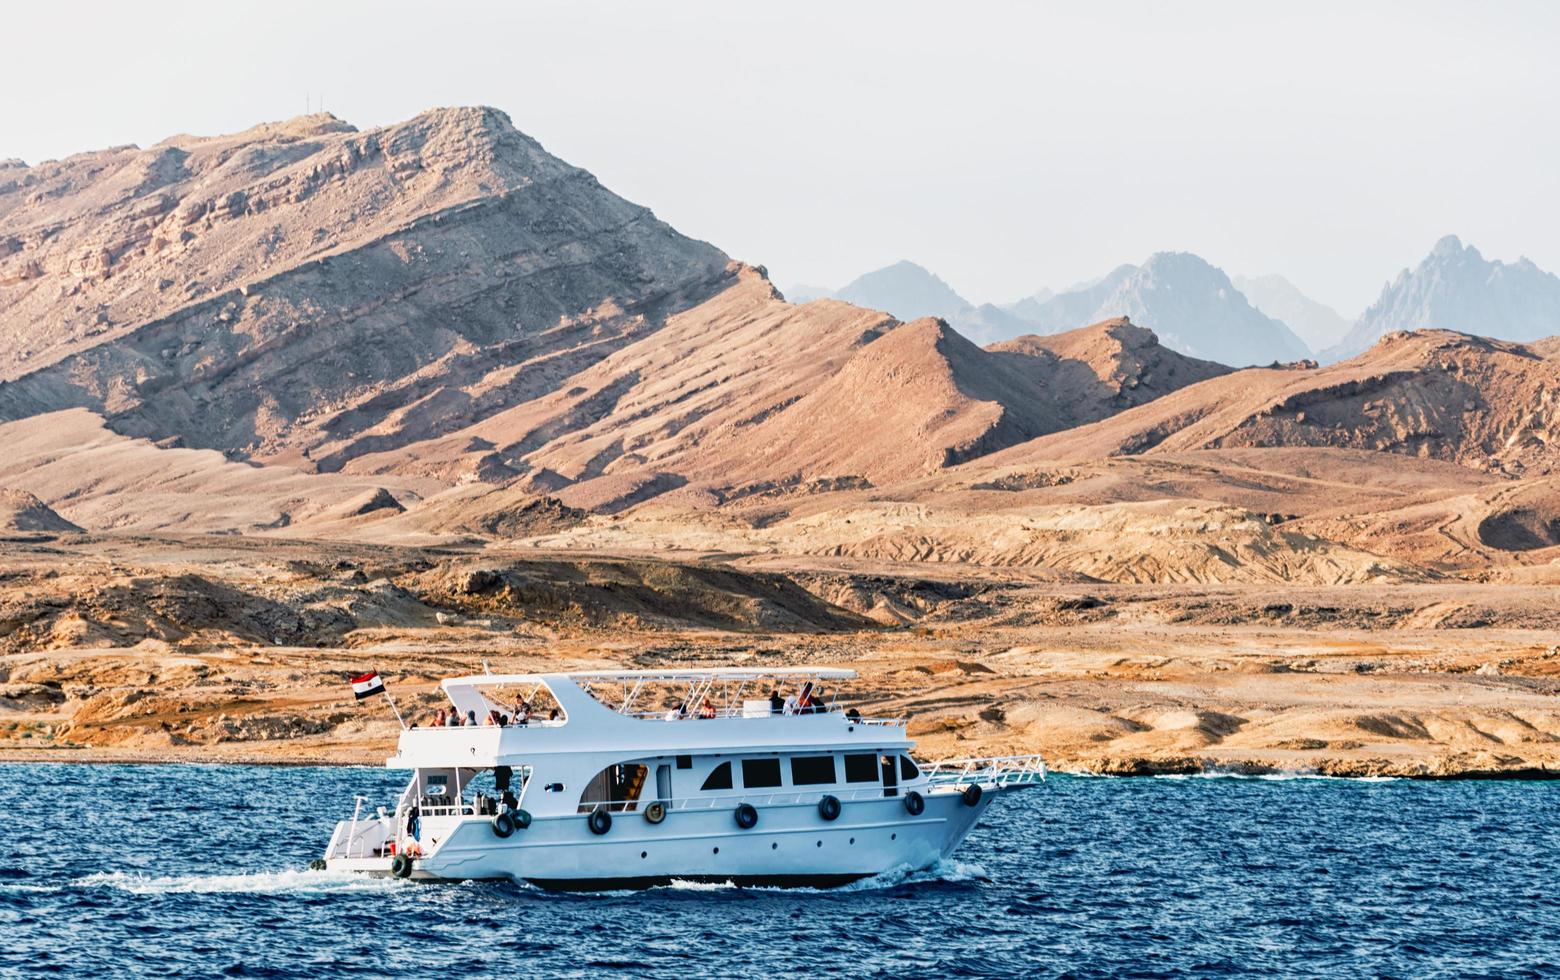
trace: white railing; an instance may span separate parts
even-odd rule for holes
[[[953,786],[977,784],[988,787],[1016,787],[1034,785],[1043,782],[1046,776],[1046,769],[1042,756],[1030,755],[945,760],[924,764],[922,771],[932,786]]]
[[[641,711],[621,711],[617,713],[642,720],[671,721],[693,721],[740,718],[761,720],[777,717],[796,718],[818,716],[838,716],[853,724],[888,726],[899,726],[905,723],[905,718],[872,718],[861,716],[851,717],[844,712],[836,709],[809,711],[797,711],[790,714],[773,713],[751,714],[740,708],[723,707],[716,708],[713,715],[701,715],[694,710],[681,715],[669,710]]]

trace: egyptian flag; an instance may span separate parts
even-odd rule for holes
[[[356,700],[361,700],[379,694],[385,693],[385,686],[379,675],[374,670],[351,678],[351,683]]]

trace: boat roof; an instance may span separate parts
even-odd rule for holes
[[[853,669],[792,667],[760,668],[733,667],[692,669],[595,671],[534,674],[478,674],[444,679],[442,687],[542,683],[549,679],[565,679],[576,683],[598,681],[670,681],[719,679],[724,680],[745,680],[779,677],[801,677],[828,680],[845,680],[857,678],[857,672]]]

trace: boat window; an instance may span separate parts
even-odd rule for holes
[[[744,788],[763,788],[782,786],[780,763],[779,758],[742,759],[742,765]]]
[[[692,755],[676,755],[676,768],[680,770],[692,769]]]
[[[846,781],[850,783],[877,782],[879,777],[879,770],[878,757],[874,754],[849,754],[844,757]]]
[[[732,778],[732,764],[728,761],[716,766],[710,773],[701,787],[702,791],[731,789],[733,785]]]
[[[919,772],[918,768],[912,760],[907,756],[901,755],[899,759],[900,776],[902,781],[909,781],[919,777]]]
[[[835,764],[833,756],[794,757],[791,760],[792,785],[811,785],[832,784],[836,782]]]

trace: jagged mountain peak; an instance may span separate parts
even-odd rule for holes
[[[1509,264],[1485,258],[1477,249],[1451,234],[1440,239],[1416,268],[1403,270],[1383,291],[1336,346],[1323,352],[1324,361],[1351,357],[1371,347],[1379,338],[1394,331],[1441,328],[1520,342],[1533,341],[1560,332],[1560,279],[1524,258]]]
[[[1465,245],[1456,234],[1448,234],[1437,241],[1430,252],[1431,256],[1451,256],[1471,253],[1472,257],[1483,258],[1475,247]]]

